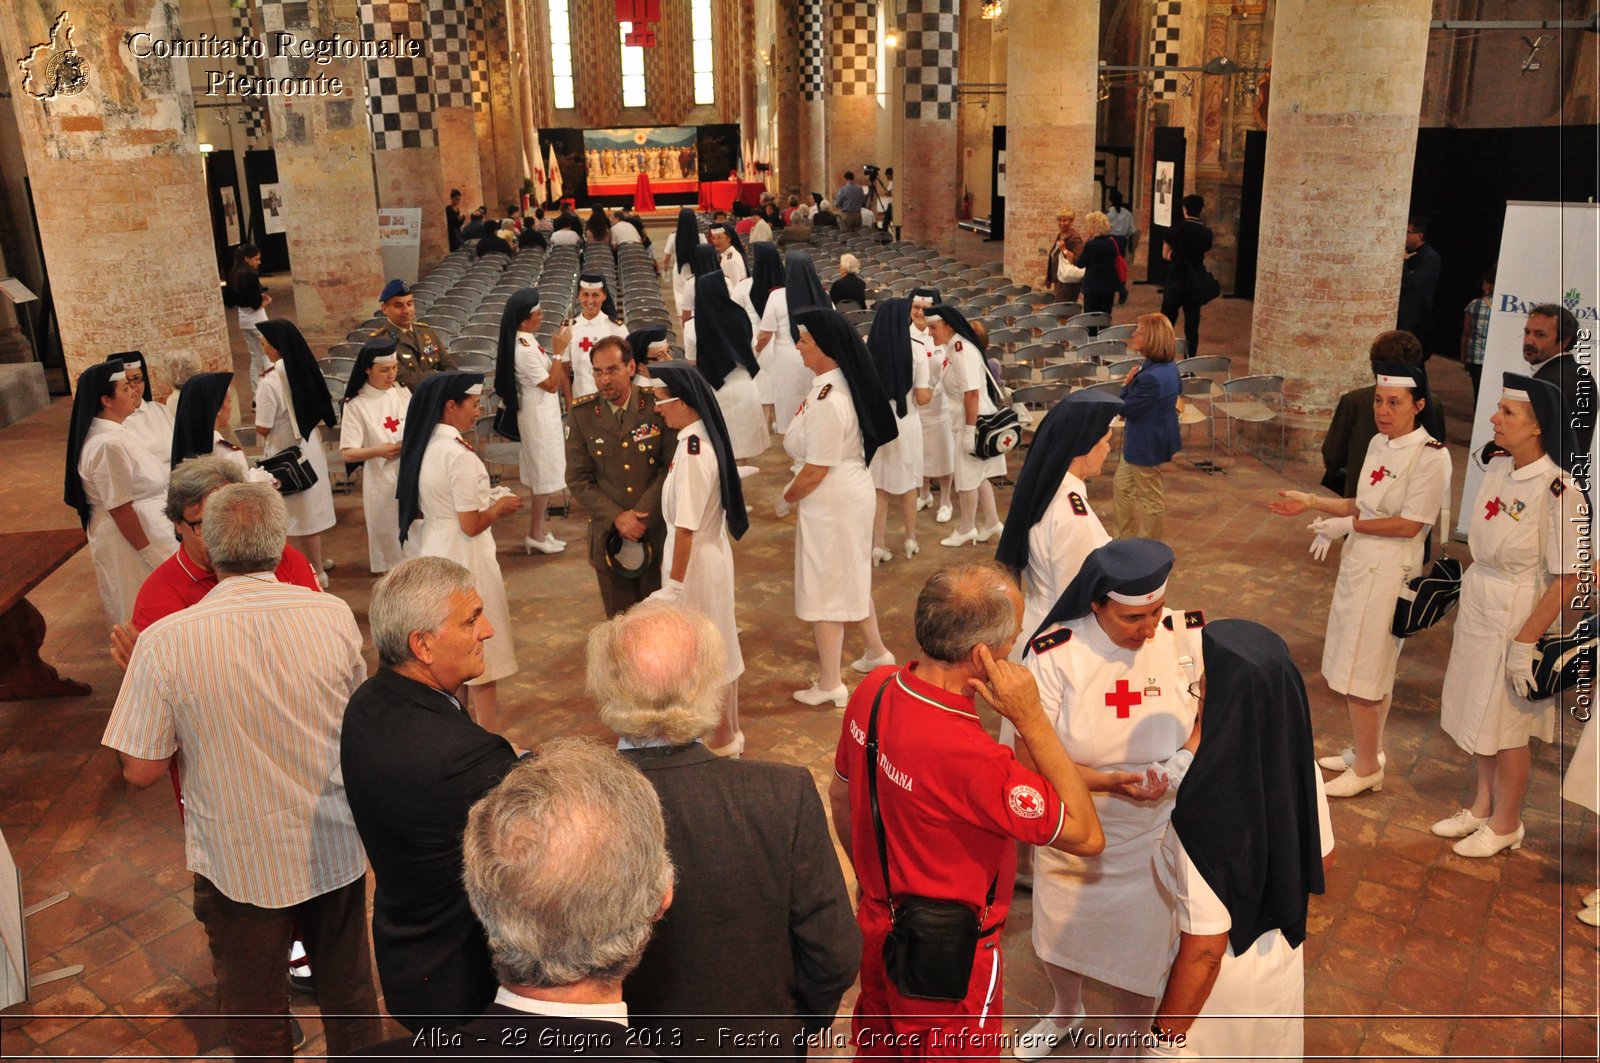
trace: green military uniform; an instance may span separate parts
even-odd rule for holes
[[[427,324],[417,320],[410,331],[404,331],[387,322],[369,333],[370,337],[392,336],[396,343],[399,366],[397,383],[414,392],[424,379],[433,372],[453,370],[458,367],[448,353],[443,342]]]
[[[589,515],[588,548],[589,562],[595,568],[607,617],[612,617],[661,588],[658,564],[635,581],[613,575],[607,562],[605,542],[618,514],[630,509],[640,514],[648,529],[644,538],[658,561],[662,554],[666,532],[660,497],[677,439],[655,410],[654,392],[635,383],[620,414],[598,393],[576,401],[569,412],[566,430],[566,476],[568,488]]]

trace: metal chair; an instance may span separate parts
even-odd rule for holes
[[[1280,425],[1280,445],[1278,453],[1282,454],[1286,448],[1286,424],[1283,415],[1283,377],[1275,375],[1257,374],[1229,380],[1223,386],[1223,396],[1220,406],[1229,423],[1228,448],[1234,450],[1233,423],[1237,421],[1252,424],[1264,424],[1276,419]]]
[[[1109,380],[1085,386],[1079,390],[1104,393],[1116,396],[1121,396],[1122,384],[1120,380]]]
[[[520,465],[521,442],[507,440],[495,433],[493,429],[494,411],[499,407],[499,398],[486,388],[488,399],[484,406],[489,412],[479,418],[476,423],[476,437],[474,448],[487,467],[493,484],[499,481],[501,474],[496,471],[496,467],[507,468],[516,471]]]
[[[1122,341],[1112,340],[1100,341],[1096,340],[1078,346],[1075,352],[1079,357],[1090,359],[1106,364],[1123,359],[1126,351],[1126,345]]]
[[[1143,364],[1144,358],[1131,358],[1112,362],[1106,365],[1106,374],[1108,379],[1121,380],[1131,369]]]
[[[460,370],[481,372],[494,367],[497,347],[497,341],[483,338],[465,338],[458,341],[450,351]]]
[[[1024,294],[1018,296],[1017,301],[1037,308],[1052,304],[1055,300],[1054,293],[1047,291],[1029,291]]]
[[[1033,313],[1022,316],[1011,323],[1013,328],[1026,329],[1039,332],[1057,327],[1057,323],[1054,317],[1042,314]]]
[[[1137,328],[1137,324],[1127,323],[1103,327],[1097,334],[1097,339],[1114,339],[1126,341],[1131,338]]]
[[[363,344],[348,341],[331,346],[328,352],[328,358],[341,358],[354,359],[358,357]]]
[[[1020,403],[1031,411],[1045,411],[1058,402],[1067,397],[1071,389],[1065,384],[1048,383],[1016,388],[1012,393],[1013,404]]]
[[[1028,344],[1032,339],[1032,334],[1028,329],[1009,327],[991,328],[989,339],[991,346],[999,345],[1009,350],[1020,344]]]
[[[322,361],[320,368],[324,376],[340,380],[339,393],[342,397],[344,385],[343,381],[347,380],[355,368],[356,362],[355,357],[334,357],[330,356]]]
[[[1047,382],[1063,381],[1081,386],[1090,383],[1098,382],[1102,379],[1100,375],[1101,369],[1096,363],[1085,361],[1075,361],[1045,366],[1039,372],[1040,379]]]
[[[1013,352],[1013,360],[1019,362],[1026,362],[1037,367],[1043,367],[1048,359],[1059,357],[1061,353],[1060,347],[1053,345],[1034,342],[1021,347]]]
[[[1038,339],[1042,342],[1060,343],[1073,347],[1079,347],[1089,342],[1090,338],[1087,330],[1072,326],[1063,325],[1043,330]]]
[[[1068,325],[1089,329],[1092,333],[1097,330],[1111,325],[1111,318],[1109,313],[1096,312],[1080,314],[1067,321]]]
[[[1060,322],[1065,322],[1082,313],[1082,307],[1080,303],[1074,302],[1053,302],[1040,307],[1038,312],[1054,316]]]
[[[1015,382],[1034,383],[1034,367],[1029,363],[1013,362],[1001,365],[999,375],[1000,381],[1009,385]]]

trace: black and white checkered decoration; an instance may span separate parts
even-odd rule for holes
[[[958,0],[906,0],[905,22],[906,32],[902,59],[905,77],[905,117],[909,120],[951,120],[955,119],[956,85],[958,80],[959,30]]]
[[[1158,67],[1175,67],[1179,65],[1179,43],[1182,0],[1155,0],[1151,38],[1150,65]],[[1180,87],[1177,75],[1156,73],[1152,80],[1152,97],[1158,99],[1175,95]]]
[[[422,42],[425,54],[419,58],[374,59],[366,62],[369,116],[374,150],[390,150],[437,145],[437,136],[433,119],[433,100],[430,79],[430,60],[426,52],[429,45],[426,16],[422,0],[359,0],[362,40],[390,40],[403,36],[412,41]]]
[[[825,65],[823,23],[823,0],[800,0],[801,87],[803,98],[809,101],[822,98],[825,88]]]
[[[483,7],[479,0],[469,0],[466,4],[468,50],[471,68],[473,104],[480,110],[488,108],[490,104],[490,78],[488,28]]]
[[[268,107],[258,99],[248,99],[241,106],[241,127],[249,147],[253,148],[265,145],[268,140]],[[231,33],[236,38],[248,37],[256,38],[257,34],[252,26],[249,8],[229,7]],[[239,58],[235,60],[240,76],[257,75],[256,60]]]
[[[429,40],[434,106],[440,108],[452,107],[470,108],[473,103],[468,38],[470,32],[467,5],[455,0],[428,0]]]
[[[830,24],[830,52],[833,88],[838,95],[871,95],[877,92],[876,49],[877,6],[875,0],[832,0]]]

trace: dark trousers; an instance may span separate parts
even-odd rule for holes
[[[1088,313],[1102,313],[1111,314],[1116,294],[1114,290],[1101,295],[1093,295],[1083,292],[1082,299],[1083,312]]]
[[[344,887],[283,909],[269,909],[230,900],[210,881],[196,873],[194,887],[194,913],[205,928],[210,943],[220,1011],[230,1048],[238,1058],[293,1060],[288,1003],[287,958],[297,925],[316,975],[316,998],[324,1019],[329,1055],[343,1055],[382,1039],[368,938],[365,875]]]
[[[642,601],[661,587],[659,566],[654,566],[637,580],[629,580],[613,575],[609,569],[597,569],[596,574],[606,616],[610,619]]]
[[[1201,305],[1197,295],[1191,293],[1185,289],[1168,286],[1164,289],[1161,313],[1176,326],[1178,310],[1182,309],[1184,320],[1184,333],[1188,348],[1187,357],[1194,357],[1198,355],[1199,332],[1200,327]]]
[[[1482,363],[1465,363],[1464,367],[1469,376],[1473,388],[1474,402],[1476,402],[1480,388],[1480,384],[1483,368]]]

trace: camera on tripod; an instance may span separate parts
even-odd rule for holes
[[[874,180],[880,175],[880,167],[872,164],[864,164],[862,167],[863,174],[870,180]]]

